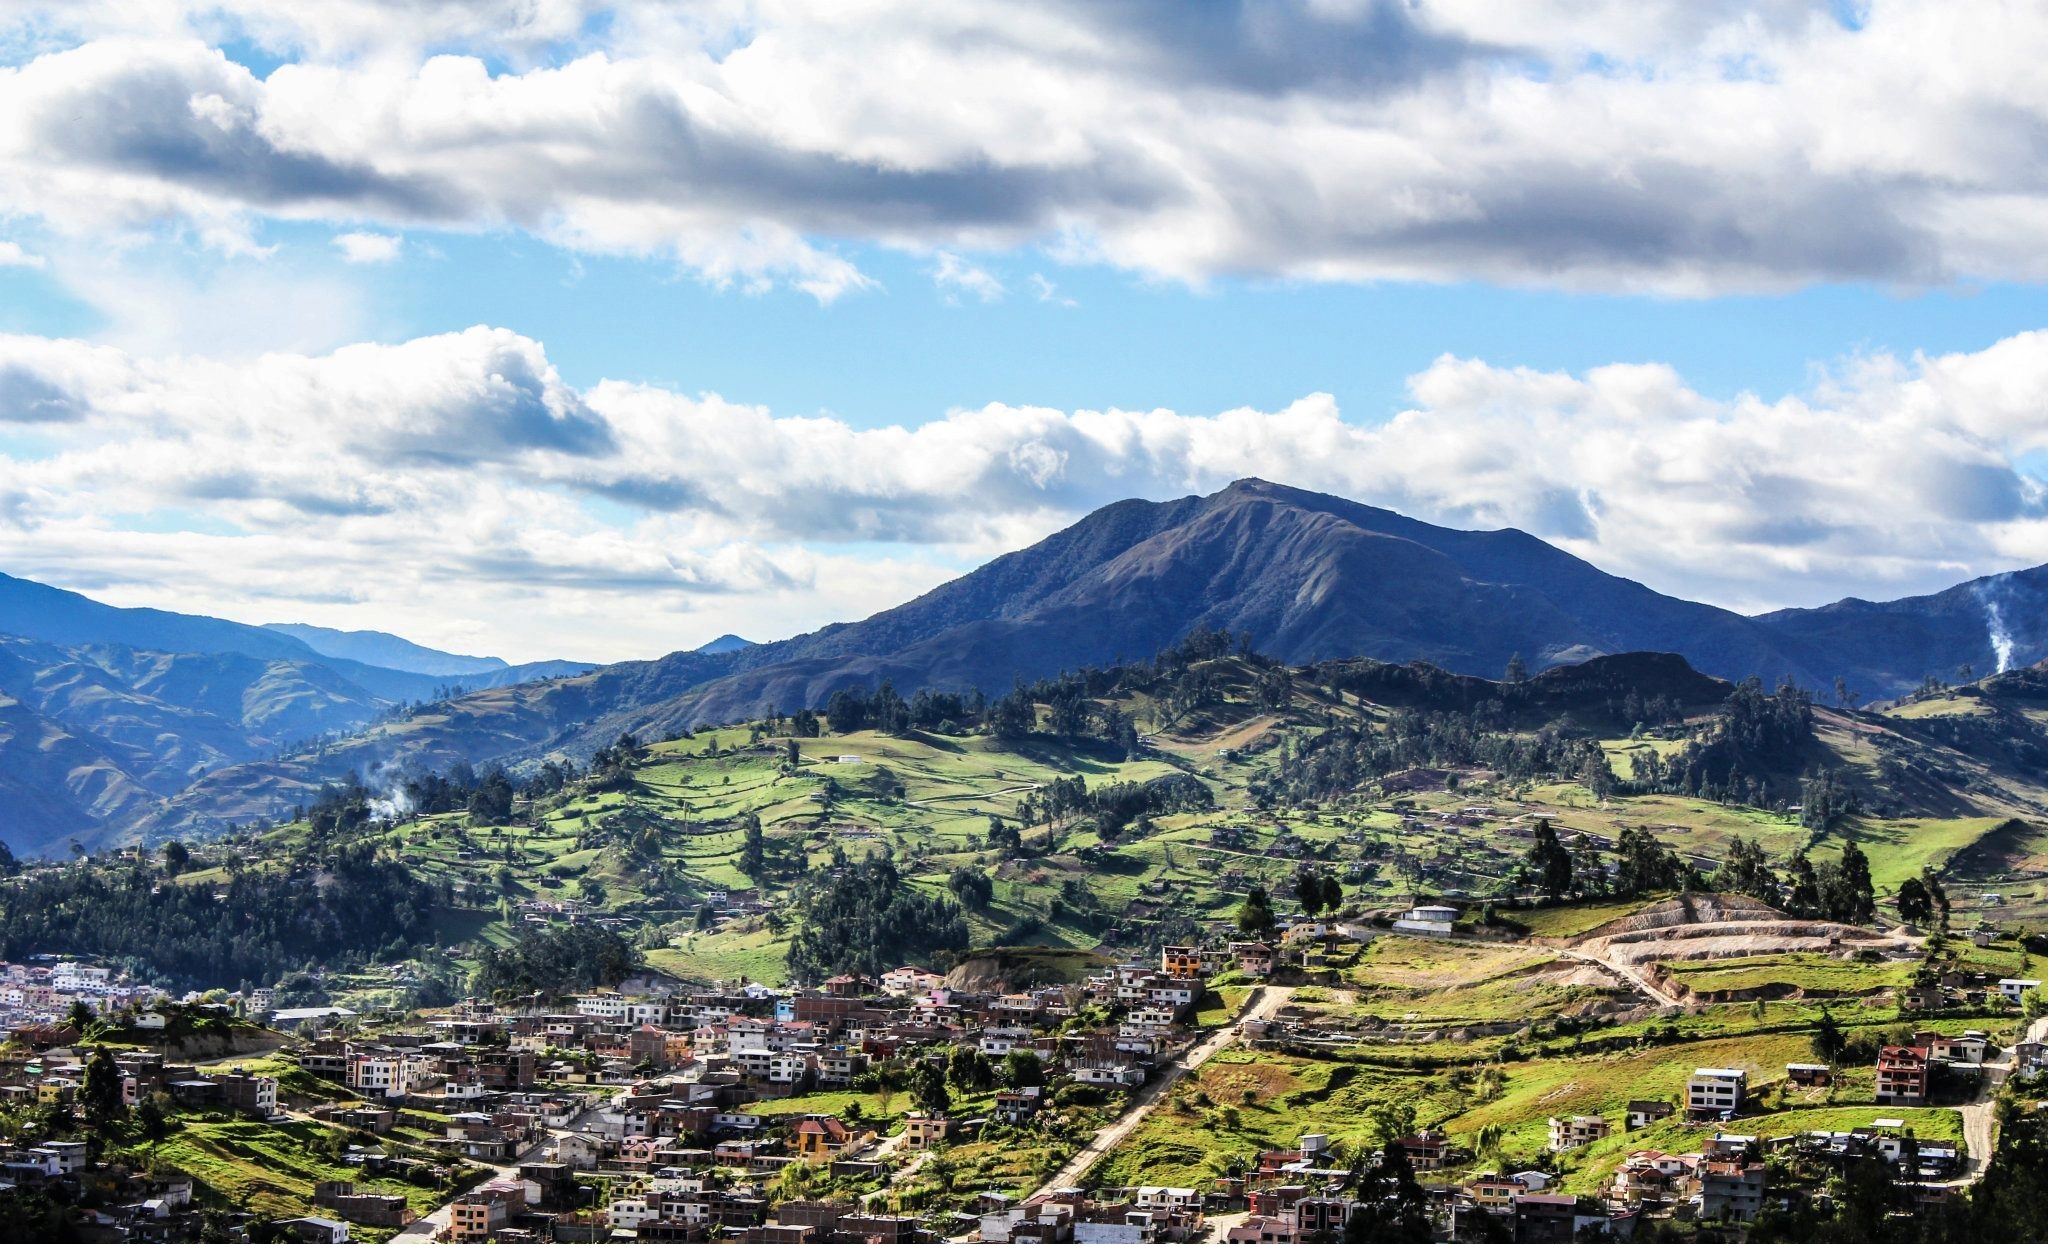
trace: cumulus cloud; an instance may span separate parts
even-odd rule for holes
[[[40,445],[0,457],[0,565],[125,602],[395,628],[516,655],[650,656],[729,629],[769,637],[890,606],[993,554],[1025,544],[1112,500],[1209,492],[1245,475],[1331,492],[1454,527],[1519,527],[1658,589],[1747,609],[1903,594],[2048,559],[2048,489],[2030,467],[2048,447],[2048,331],[2020,334],[1969,354],[1849,359],[1797,394],[1711,399],[1662,364],[1616,364],[1568,374],[1444,356],[1413,375],[1403,410],[1347,413],[1320,393],[1269,411],[1073,410],[993,404],[906,426],[864,427],[650,385],[605,380],[581,389],[561,378],[540,343],[504,329],[481,327],[412,341],[243,359],[151,358],[79,341],[0,335],[0,423]]]
[[[2043,191],[2033,174],[2048,115],[2036,68],[2048,46],[2048,9],[2017,5],[1969,22],[1938,0],[1898,0],[1843,18],[1838,6],[1725,0],[1259,3],[876,3],[835,7],[778,0],[687,6],[481,0],[426,6],[379,0],[52,5],[0,3],[0,116],[0,212],[36,216],[52,229],[105,231],[174,220],[229,248],[267,219],[320,220],[351,228],[512,228],[588,251],[665,257],[709,280],[749,289],[787,283],[829,300],[870,283],[841,247],[846,241],[957,255],[1023,247],[1183,282],[1234,274],[1342,281],[1479,279],[1522,285],[1700,294],[1846,280],[1912,283],[2047,277]],[[260,77],[215,50],[230,38],[272,48],[288,62]]]
[[[41,268],[45,265],[45,260],[40,256],[26,251],[16,242],[0,239],[0,268],[8,267]]]
[[[357,231],[337,235],[331,240],[345,261],[352,264],[373,265],[391,263],[399,257],[403,244],[402,238],[394,235]]]

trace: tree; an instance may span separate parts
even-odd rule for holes
[[[1333,880],[1323,869],[1312,866],[1305,866],[1298,871],[1294,881],[1295,894],[1303,912],[1312,918],[1334,906],[1327,883]],[[1341,889],[1337,897],[1341,902]]]
[[[947,1078],[952,1087],[968,1092],[984,1091],[994,1083],[996,1075],[995,1068],[979,1048],[971,1045],[959,1045],[954,1048],[948,1060]]]
[[[1406,1152],[1397,1142],[1384,1145],[1378,1162],[1359,1170],[1355,1195],[1358,1204],[1346,1222],[1343,1244],[1428,1244],[1435,1236],[1427,1211],[1428,1195],[1418,1182]]]
[[[861,729],[866,722],[868,708],[865,696],[854,690],[843,689],[833,693],[827,703],[825,716],[826,722],[835,734],[847,734]]]
[[[1024,1050],[1014,1049],[1006,1056],[1003,1065],[1003,1079],[1012,1089],[1041,1085],[1045,1082],[1043,1061],[1035,1054]]]
[[[161,1099],[163,1094],[153,1093],[139,1102],[133,1112],[133,1117],[144,1139],[153,1149],[169,1136],[171,1129],[171,1121]]]
[[[953,869],[947,878],[948,889],[963,906],[973,910],[983,910],[993,899],[993,882],[988,873],[981,869],[963,864]]]
[[[123,1111],[123,1077],[110,1051],[101,1045],[88,1061],[79,1092],[79,1100],[86,1119],[96,1130],[103,1129]]]
[[[1726,856],[1715,877],[1716,888],[1726,892],[1738,893],[1768,900],[1777,898],[1778,881],[1762,848],[1747,839],[1737,836],[1731,842]]]
[[[1836,1063],[1846,1050],[1847,1040],[1839,1024],[1828,1009],[1823,1007],[1820,1020],[1812,1039],[1814,1052],[1818,1058],[1831,1065]]]
[[[1368,1110],[1367,1118],[1375,1142],[1385,1147],[1414,1132],[1417,1118],[1417,1108],[1413,1100],[1395,1099],[1378,1103]]]
[[[1510,658],[1505,668],[1503,681],[1511,686],[1525,683],[1528,677],[1528,671],[1526,663],[1520,653],[1516,652]]]
[[[1898,891],[1896,902],[1900,917],[1904,922],[1914,925],[1926,925],[1934,916],[1935,905],[1924,881],[1915,876],[1902,882]]]
[[[1793,856],[1788,865],[1788,887],[1786,904],[1793,915],[1811,916],[1820,913],[1822,902],[1818,873],[1803,850]]]
[[[1537,884],[1546,896],[1555,902],[1572,889],[1573,865],[1570,853],[1563,845],[1553,825],[1546,819],[1537,819],[1534,840],[1528,854],[1529,869]]]
[[[749,813],[743,832],[743,842],[737,865],[739,871],[758,884],[768,872],[764,831],[758,815]]]
[[[1946,892],[1937,875],[1930,869],[1923,868],[1919,879],[1926,891],[1933,906],[1935,915],[1940,931],[1945,933],[1949,930],[1951,913],[1951,904]]]
[[[945,1074],[936,1063],[926,1059],[920,1059],[911,1067],[909,1088],[913,1104],[918,1111],[928,1115],[944,1115],[951,1109],[952,1101]]]
[[[1239,930],[1250,936],[1263,937],[1275,927],[1275,918],[1269,895],[1263,885],[1254,884],[1247,892],[1236,914],[1236,922]]]
[[[1868,924],[1875,916],[1874,889],[1868,859],[1854,841],[1847,841],[1844,845],[1839,861],[1822,866],[1817,872],[1822,910],[1826,918],[1850,924]]]
[[[494,767],[482,780],[470,798],[468,811],[477,822],[488,825],[503,824],[511,818],[514,792],[510,779],[503,769]]]
[[[172,839],[164,843],[160,850],[165,869],[170,875],[175,876],[184,871],[190,860],[190,851],[182,842]]]

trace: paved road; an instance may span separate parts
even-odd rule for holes
[[[1077,1186],[1090,1169],[1133,1132],[1165,1098],[1172,1085],[1232,1044],[1239,1034],[1245,1021],[1270,1018],[1294,996],[1293,986],[1259,986],[1249,995],[1237,1021],[1224,1027],[1168,1064],[1157,1077],[1138,1090],[1128,1110],[1094,1137],[1038,1189],[1039,1194],[1057,1188]]]

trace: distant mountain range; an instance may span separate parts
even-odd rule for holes
[[[1826,690],[1840,677],[1864,696],[1894,696],[1933,676],[2016,668],[2048,656],[2048,568],[2016,572],[1885,605],[1853,600],[1753,617],[1656,593],[1516,530],[1477,532],[1443,528],[1339,498],[1246,479],[1208,497],[1114,503],[1043,540],[875,616],[767,644],[725,636],[693,651],[593,668],[557,663],[523,666],[438,652],[389,635],[295,626],[263,628],[146,610],[116,610],[59,590],[0,576],[0,632],[39,642],[0,644],[19,658],[19,673],[0,660],[0,732],[0,788],[25,791],[0,836],[32,851],[84,831],[104,840],[194,832],[280,813],[341,772],[587,755],[626,729],[648,735],[824,702],[835,689],[891,679],[904,692],[923,686],[1004,691],[1016,680],[1151,654],[1197,627],[1249,632],[1262,651],[1295,664],[1340,657],[1427,662],[1457,674],[1496,677],[1518,653],[1533,671],[1623,652],[1671,652],[1718,678],[1788,676]],[[342,729],[451,680],[475,689],[423,714],[387,716],[310,754],[275,759],[273,741]],[[37,764],[13,770],[7,760],[39,746]]]
[[[125,837],[201,776],[300,748],[313,740],[356,732],[400,703],[434,698],[445,689],[474,690],[587,672],[588,663],[543,662],[515,667],[497,659],[456,657],[375,632],[337,632],[315,627],[261,627],[152,609],[123,609],[29,580],[0,575],[0,838],[18,851],[41,853],[76,835],[89,843]]]

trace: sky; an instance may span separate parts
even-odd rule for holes
[[[730,632],[769,640],[888,607],[1117,499],[1205,493],[1252,474],[1459,527],[1518,527],[1654,588],[1747,611],[1911,594],[2048,559],[2048,10],[2038,5],[1677,0],[1276,0],[619,4],[596,0],[0,1],[0,569],[128,605],[396,632],[436,646],[521,659],[650,657]]]

